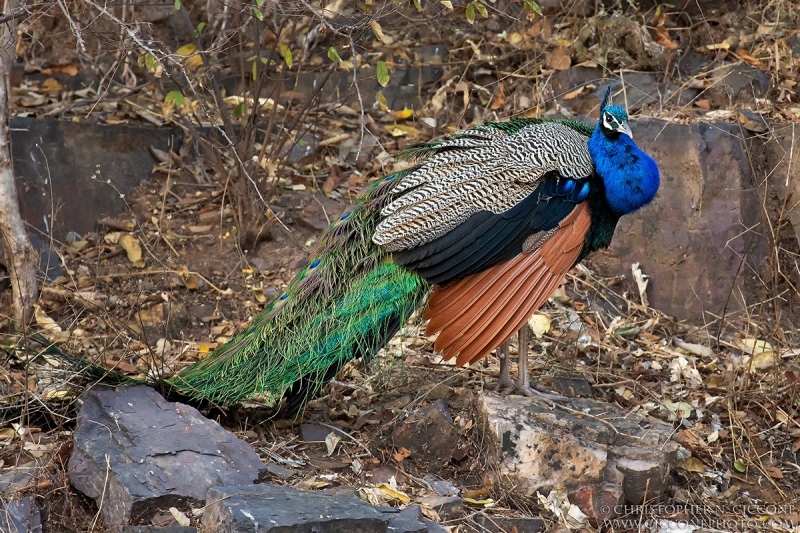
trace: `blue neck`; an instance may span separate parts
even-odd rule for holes
[[[650,202],[654,197],[659,187],[660,179],[658,167],[654,160],[639,148],[627,134],[618,134],[615,139],[611,139],[602,132],[598,126],[591,137],[588,146],[598,175],[603,179],[606,198],[609,205],[616,215],[620,216],[633,212]]]

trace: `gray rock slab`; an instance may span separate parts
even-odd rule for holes
[[[396,509],[376,507],[362,501],[315,492],[308,492],[284,486],[263,484],[243,487],[220,487],[209,489],[207,503],[203,518],[204,529],[219,533],[386,533],[391,516],[396,513]]]
[[[151,146],[163,151],[176,150],[174,143],[183,139],[183,132],[177,128],[160,128],[126,125],[102,125],[61,120],[16,117],[12,121],[12,152],[22,218],[30,225],[63,241],[70,230],[82,234],[95,230],[97,219],[107,216],[114,216],[126,210],[126,200],[119,195],[126,194],[148,177],[156,160],[149,150]]]
[[[423,517],[421,512],[421,508],[417,505],[413,505],[395,514],[391,515],[387,527],[388,533],[424,533],[428,531],[428,526],[422,522]]]
[[[459,445],[460,437],[447,408],[446,404],[442,399],[434,404],[412,413],[393,433],[393,442],[396,448],[407,448],[412,453],[411,457],[413,461],[440,465],[450,460]]]
[[[32,466],[20,466],[18,467],[8,467],[0,476],[0,493],[7,498],[13,497],[15,493],[28,486],[36,473],[36,467]]]
[[[420,503],[436,511],[441,519],[446,520],[462,515],[464,512],[463,500],[457,496],[439,496],[433,495],[431,496],[426,496],[420,499]]]
[[[167,401],[151,388],[143,386],[120,388],[116,390],[95,390],[84,395],[74,436],[75,448],[68,464],[68,477],[71,485],[101,505],[105,525],[123,525],[148,521],[154,514],[186,501],[203,502],[210,487],[253,483],[265,467],[250,445],[203,416],[193,407]]]
[[[42,533],[42,523],[39,506],[35,499],[30,497],[24,497],[24,498],[12,501],[0,507],[0,533]]]
[[[501,396],[484,392],[478,398],[479,418],[489,452],[488,459],[498,470],[500,477],[507,480],[522,494],[533,495],[537,492],[546,494],[555,489],[567,489],[570,500],[591,518],[603,519],[610,517],[606,513],[623,503],[642,504],[641,497],[657,498],[665,488],[669,474],[675,463],[678,446],[672,439],[673,430],[669,424],[635,413],[628,413],[614,405],[589,399],[576,398],[552,403],[537,397]]]
[[[646,294],[651,306],[679,319],[702,321],[707,312],[719,317],[727,306],[728,313],[740,311],[743,305],[757,303],[764,289],[757,273],[763,272],[767,246],[765,238],[769,231],[762,215],[762,204],[739,127],[731,124],[678,124],[642,119],[631,124],[638,145],[657,161],[661,174],[661,187],[653,202],[639,211],[621,218],[609,249],[591,255],[591,264],[604,276],[626,276],[619,290],[639,295],[631,274],[631,265],[638,262],[642,271],[650,279]]]
[[[151,526],[116,526],[106,530],[109,533],[197,533],[197,528],[186,526],[169,526],[165,527]]]
[[[481,527],[483,532],[488,533],[508,533],[515,531],[518,533],[539,533],[545,531],[543,519],[537,518],[492,517],[479,515],[474,518]]]

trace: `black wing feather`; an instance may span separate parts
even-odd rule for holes
[[[394,262],[413,270],[432,284],[446,284],[487,269],[508,260],[522,252],[524,242],[531,235],[556,228],[559,224],[585,196],[578,197],[577,192],[588,179],[576,180],[576,186],[569,195],[557,195],[557,183],[563,179],[554,173],[545,177],[534,191],[520,203],[505,212],[497,214],[485,211],[477,213],[453,230],[433,241],[411,249],[393,253]]]

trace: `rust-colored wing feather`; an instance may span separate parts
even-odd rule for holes
[[[457,355],[457,362],[459,366],[479,360],[517,331],[525,322],[553,293],[578,258],[591,222],[589,206],[581,202],[561,223],[558,230],[535,250],[521,254],[503,263],[444,287],[437,287],[430,297],[424,318],[430,320],[425,332],[430,335],[440,332],[434,347],[447,359]]]

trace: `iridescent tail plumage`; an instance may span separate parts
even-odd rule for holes
[[[182,394],[225,405],[248,400],[257,400],[276,405],[285,395],[289,411],[295,411],[308,399],[316,395],[324,384],[335,376],[346,362],[354,358],[370,359],[406,322],[428,293],[429,284],[415,273],[392,263],[372,240],[382,207],[393,199],[393,190],[408,170],[376,182],[361,194],[354,205],[325,231],[308,264],[293,280],[284,292],[229,342],[171,379],[171,385]]]

